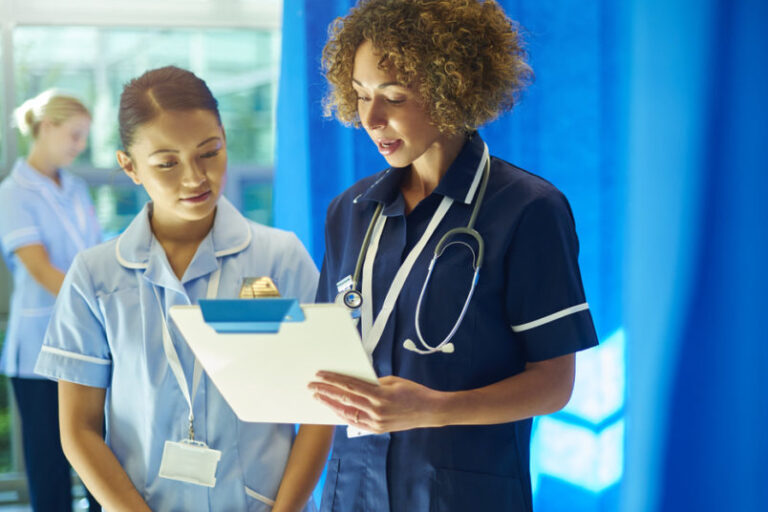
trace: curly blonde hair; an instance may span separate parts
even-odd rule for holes
[[[322,65],[330,87],[324,101],[325,116],[334,116],[345,124],[360,125],[357,109],[357,96],[352,86],[352,75],[356,51],[362,42],[370,41],[376,52],[382,56],[380,66],[396,75],[397,80],[418,92],[433,124],[443,133],[469,132],[512,109],[521,91],[533,78],[518,26],[506,16],[501,7],[493,0],[361,0],[345,17],[336,19],[329,28],[329,38],[323,50]]]

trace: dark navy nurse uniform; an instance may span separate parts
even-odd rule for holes
[[[492,157],[489,183],[475,226],[485,240],[485,255],[477,286],[462,324],[452,340],[455,352],[423,355],[402,348],[405,339],[417,340],[414,320],[416,305],[436,243],[446,231],[468,224],[474,197],[467,197],[483,156],[484,143],[478,134],[473,134],[434,191],[407,214],[399,186],[406,169],[391,168],[359,181],[331,202],[326,221],[326,250],[317,297],[319,302],[332,302],[337,294],[336,282],[353,273],[361,242],[378,203],[387,219],[373,266],[373,313],[377,315],[394,276],[405,257],[420,238],[444,195],[455,200],[413,267],[372,357],[378,376],[396,375],[444,392],[484,387],[522,372],[527,364],[579,351],[598,344],[584,293],[577,261],[578,243],[571,211],[566,199],[551,183],[501,160]],[[529,465],[529,444],[532,419],[505,424],[416,429],[404,432],[348,438],[345,426],[337,429],[322,498],[321,511],[531,511],[532,505]],[[457,319],[467,295],[473,273],[471,252],[459,243],[449,247],[437,263],[422,303],[420,323],[423,337],[433,346],[443,340]]]

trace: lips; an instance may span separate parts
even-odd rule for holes
[[[211,192],[210,190],[193,196],[186,197],[181,199],[181,201],[189,203],[199,203],[207,200],[211,196]]]
[[[385,156],[391,155],[399,149],[403,145],[403,141],[400,139],[378,139],[376,143],[380,153]]]

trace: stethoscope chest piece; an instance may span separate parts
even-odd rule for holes
[[[358,309],[362,304],[362,297],[361,293],[353,289],[343,292],[342,296],[342,300],[345,306],[352,310]]]

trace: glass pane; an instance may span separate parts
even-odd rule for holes
[[[93,111],[93,123],[88,147],[73,165],[74,172],[89,170],[94,200],[107,237],[119,233],[147,198],[128,183],[107,178],[109,169],[116,170],[115,150],[120,147],[117,117],[119,96],[124,84],[149,69],[166,65],[175,65],[189,69],[205,80],[218,100],[227,138],[230,167],[241,169],[271,169],[273,163],[275,94],[279,62],[279,36],[277,32],[246,29],[145,29],[78,27],[47,27],[25,26],[14,30],[16,105],[48,88],[55,87],[80,96]],[[271,219],[271,213],[253,213],[265,207],[248,209],[257,219]],[[25,155],[30,141],[19,138],[19,155]],[[104,178],[92,178],[93,169],[105,170]],[[271,177],[259,186],[271,189]],[[258,193],[271,196],[271,191]]]
[[[123,84],[148,69],[170,64],[188,68],[206,80],[219,101],[224,124],[228,134],[230,158],[233,163],[272,165],[273,130],[272,124],[278,61],[279,43],[277,32],[250,30],[142,30],[117,28],[67,27],[19,27],[14,33],[17,104],[49,87],[56,87],[72,92],[83,98],[93,108],[94,120],[90,146],[76,164],[98,168],[114,167],[114,150],[118,147],[117,104]]]
[[[271,225],[273,220],[272,215],[272,184],[267,181],[254,181],[245,179],[241,181],[240,189],[242,196],[242,205],[241,212],[248,218],[256,222],[267,225]]]

